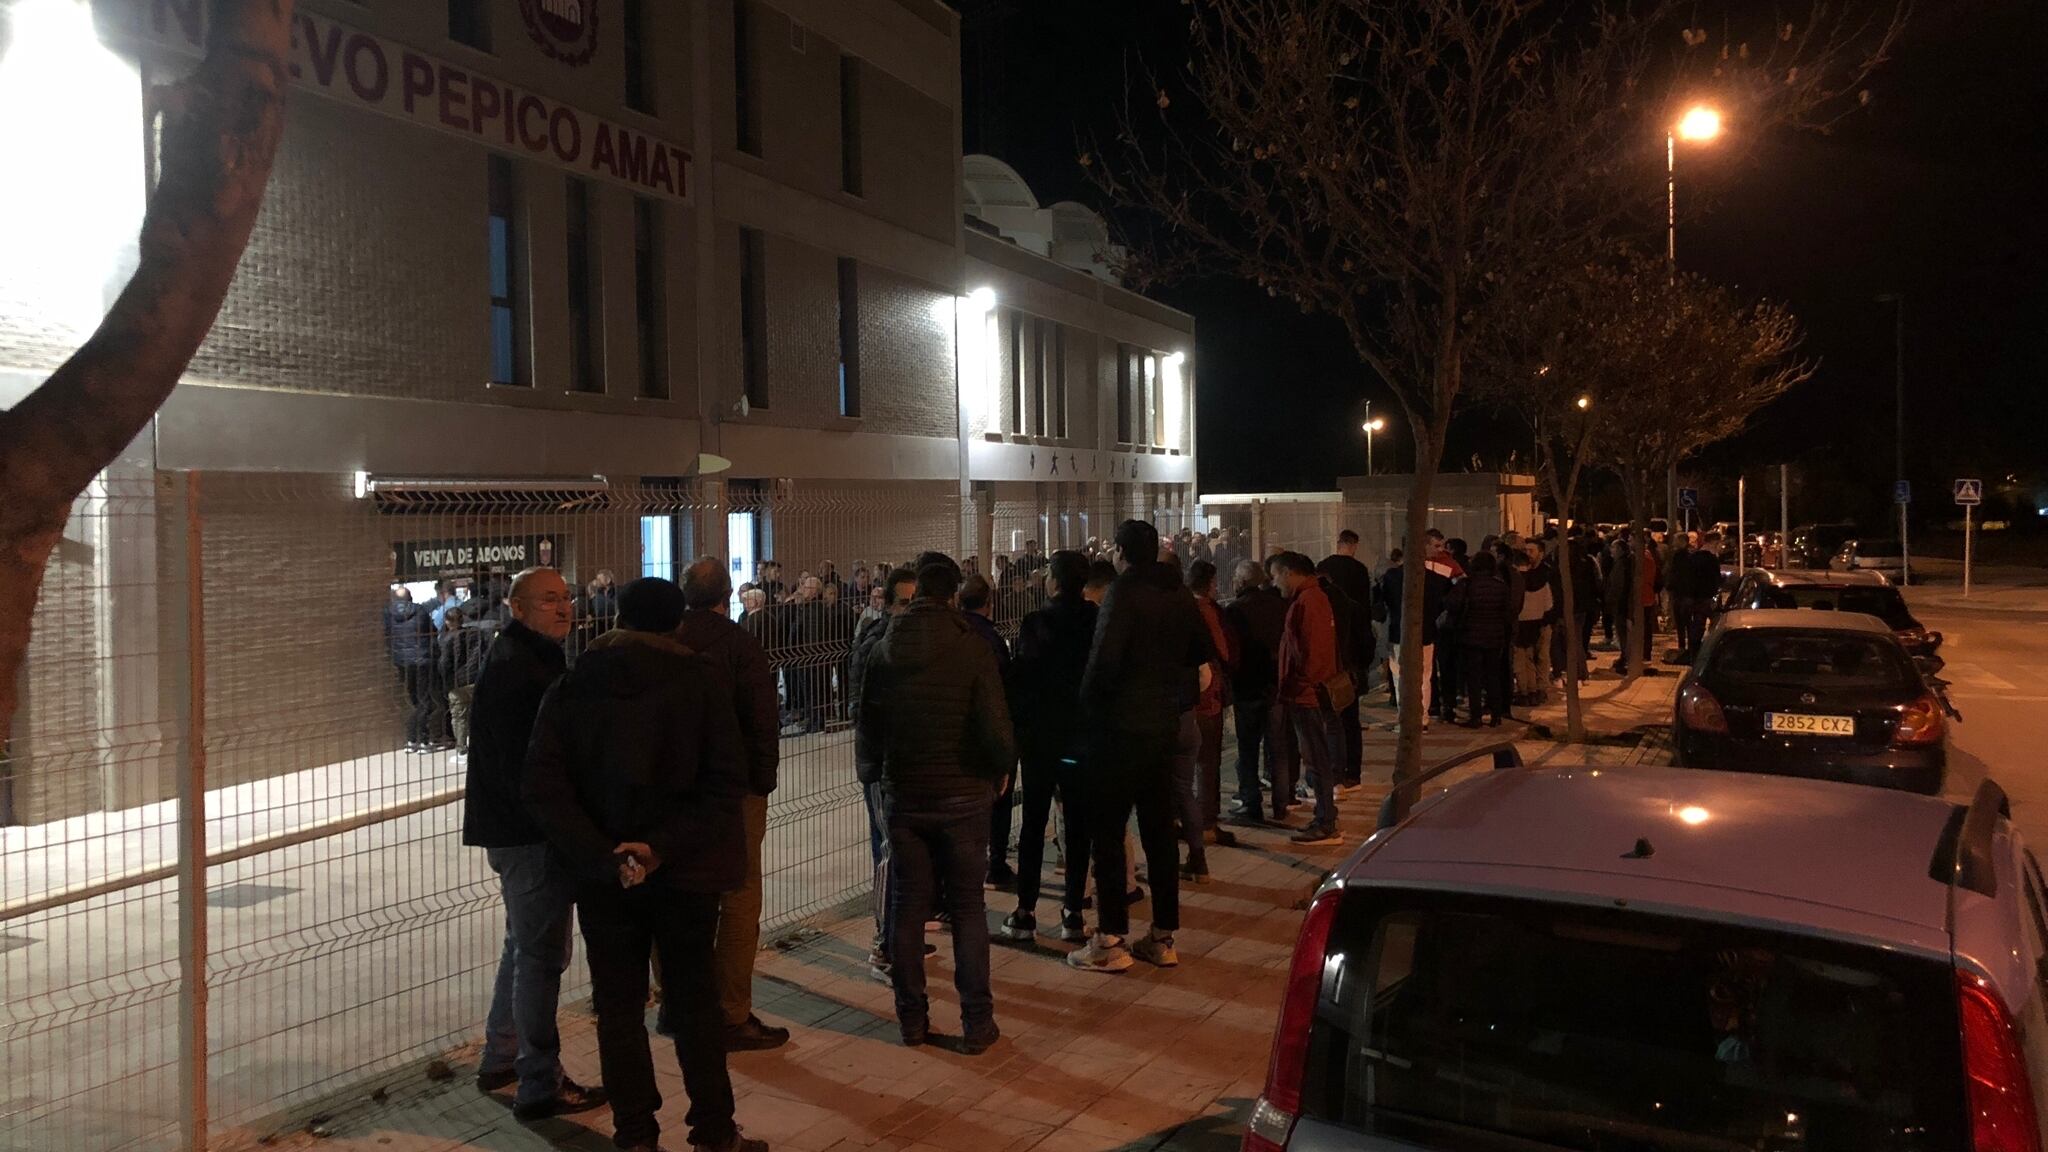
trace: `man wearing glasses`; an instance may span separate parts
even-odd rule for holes
[[[484,848],[491,868],[500,878],[508,921],[488,1019],[478,1087],[487,1093],[517,1082],[514,1113],[522,1121],[590,1110],[607,1102],[602,1088],[578,1086],[562,1072],[556,1016],[561,976],[569,963],[574,882],[551,858],[543,832],[524,807],[520,785],[530,737],[544,694],[567,666],[562,646],[573,625],[573,597],[560,572],[534,567],[514,576],[508,599],[513,617],[491,644],[476,682],[470,718],[471,751],[467,774],[463,843]]]

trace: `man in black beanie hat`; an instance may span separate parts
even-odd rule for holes
[[[572,670],[547,691],[533,730],[523,791],[529,809],[576,883],[576,898],[591,971],[601,1066],[611,1087],[616,1144],[629,1149],[657,1148],[659,1098],[644,1021],[650,957],[658,944],[667,1021],[674,1027],[679,1062],[691,1105],[686,1117],[692,1146],[763,1151],[765,1144],[739,1137],[715,977],[714,944],[721,896],[742,886],[746,870],[742,798],[749,789],[732,692],[702,658],[673,637],[686,607],[683,591],[671,581],[647,577],[627,585],[617,597],[618,628],[595,639]]]

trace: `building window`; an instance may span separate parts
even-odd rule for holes
[[[1034,317],[1031,322],[1032,327],[1030,375],[1030,396],[1031,408],[1029,433],[1043,437],[1048,431],[1047,411],[1048,391],[1047,359],[1048,321]]]
[[[1011,310],[1007,315],[1009,332],[1008,353],[1008,367],[1010,410],[1010,418],[1007,430],[1013,434],[1021,434],[1025,431],[1024,422],[1024,389],[1025,385],[1023,332],[1025,325],[1025,317]]]
[[[861,132],[861,106],[860,59],[850,56],[842,56],[840,62],[840,134],[842,154],[842,189],[856,196],[863,195]]]
[[[640,395],[645,398],[666,400],[669,396],[669,374],[667,332],[664,216],[661,204],[643,197],[635,197],[634,205],[635,282],[638,347],[640,364]]]
[[[857,261],[842,257],[838,262],[839,414],[843,417],[859,417],[860,411],[859,302]]]
[[[518,172],[511,158],[494,155],[488,156],[489,272],[491,351],[491,382],[504,385],[524,385],[530,383],[527,371],[525,307],[526,286],[521,234],[518,218]]]
[[[1128,345],[1119,345],[1117,363],[1116,408],[1116,439],[1119,444],[1128,444],[1133,442],[1132,372],[1134,352]]]
[[[1144,397],[1142,410],[1146,444],[1157,444],[1161,437],[1160,420],[1163,407],[1159,402],[1158,390],[1159,386],[1158,357],[1148,352],[1143,354],[1142,361]]]
[[[598,229],[589,183],[573,176],[567,182],[567,295],[570,330],[570,388],[580,392],[603,392],[602,351],[602,326],[603,296],[597,238]]]
[[[1064,325],[1053,324],[1052,371],[1052,400],[1051,405],[1052,437],[1064,439],[1068,436],[1067,363],[1066,335]]]
[[[623,0],[625,91],[625,102],[628,108],[650,114],[655,112],[654,81],[649,61],[650,35],[649,3],[645,0]]]
[[[451,40],[482,51],[490,52],[492,44],[489,0],[448,0],[448,35]]]
[[[768,408],[767,372],[765,244],[763,234],[757,230],[742,228],[741,233],[741,267],[740,271],[742,375],[745,399],[752,408]]]
[[[760,95],[754,55],[754,23],[751,10],[751,0],[734,0],[734,73],[737,146],[740,151],[756,156],[762,156]]]
[[[667,515],[640,516],[641,554],[641,576],[647,578],[659,578],[672,581],[676,580],[675,561],[675,518]]]

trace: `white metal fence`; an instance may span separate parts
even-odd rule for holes
[[[489,637],[507,577],[522,566],[554,565],[583,591],[601,577],[673,576],[700,553],[729,558],[739,584],[770,559],[781,563],[785,597],[809,574],[838,581],[837,604],[770,611],[770,649],[787,697],[780,788],[770,803],[764,926],[784,929],[864,894],[872,874],[844,701],[846,652],[868,579],[930,547],[997,569],[995,558],[1107,540],[1123,517],[1148,517],[1167,535],[1195,526],[1184,495],[1169,489],[981,489],[963,498],[953,486],[642,483],[521,485],[379,483],[364,491],[354,477],[145,473],[101,481],[81,500],[46,577],[13,740],[0,754],[0,1025],[0,1150],[224,1148],[267,1132],[275,1118],[364,1078],[472,1041],[487,1003],[503,925],[495,883],[480,853],[460,845],[464,771],[450,750],[406,751],[421,679],[433,744],[452,738],[443,674],[399,665],[385,628],[398,584],[420,603],[446,590],[456,605],[445,643]],[[1039,599],[1035,579],[1015,570],[998,580],[997,623],[1007,629]],[[572,652],[600,627],[601,596],[569,642]],[[573,997],[586,980],[579,967],[564,985]]]

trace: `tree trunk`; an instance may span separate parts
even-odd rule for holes
[[[0,759],[18,702],[18,674],[26,655],[40,583],[76,497],[144,428],[171,392],[216,318],[256,220],[282,131],[293,0],[211,0],[205,57],[192,77],[151,93],[151,107],[162,110],[160,175],[142,225],[137,270],[93,335],[32,394],[0,417]]]
[[[1650,621],[1641,602],[1643,574],[1653,547],[1647,524],[1649,476],[1632,473],[1623,477],[1625,495],[1630,511],[1635,554],[1630,576],[1630,585],[1625,591],[1631,623],[1628,642],[1623,654],[1628,680],[1632,681],[1646,673],[1653,638],[1645,633]]]
[[[1584,455],[1583,445],[1572,461],[1568,480],[1560,478],[1554,447],[1547,451],[1544,472],[1559,510],[1560,531],[1559,562],[1559,583],[1563,618],[1560,625],[1566,629],[1565,648],[1565,666],[1562,670],[1567,722],[1566,742],[1579,743],[1585,741],[1585,729],[1577,670],[1583,657],[1582,640],[1576,618],[1572,558],[1572,539],[1565,527]]]
[[[1422,726],[1423,722],[1421,640],[1424,633],[1426,566],[1424,534],[1429,526],[1430,498],[1447,428],[1434,428],[1415,420],[1416,468],[1406,510],[1400,636],[1414,643],[1403,643],[1396,687],[1398,702],[1397,741],[1393,782],[1399,787],[1422,773]]]

